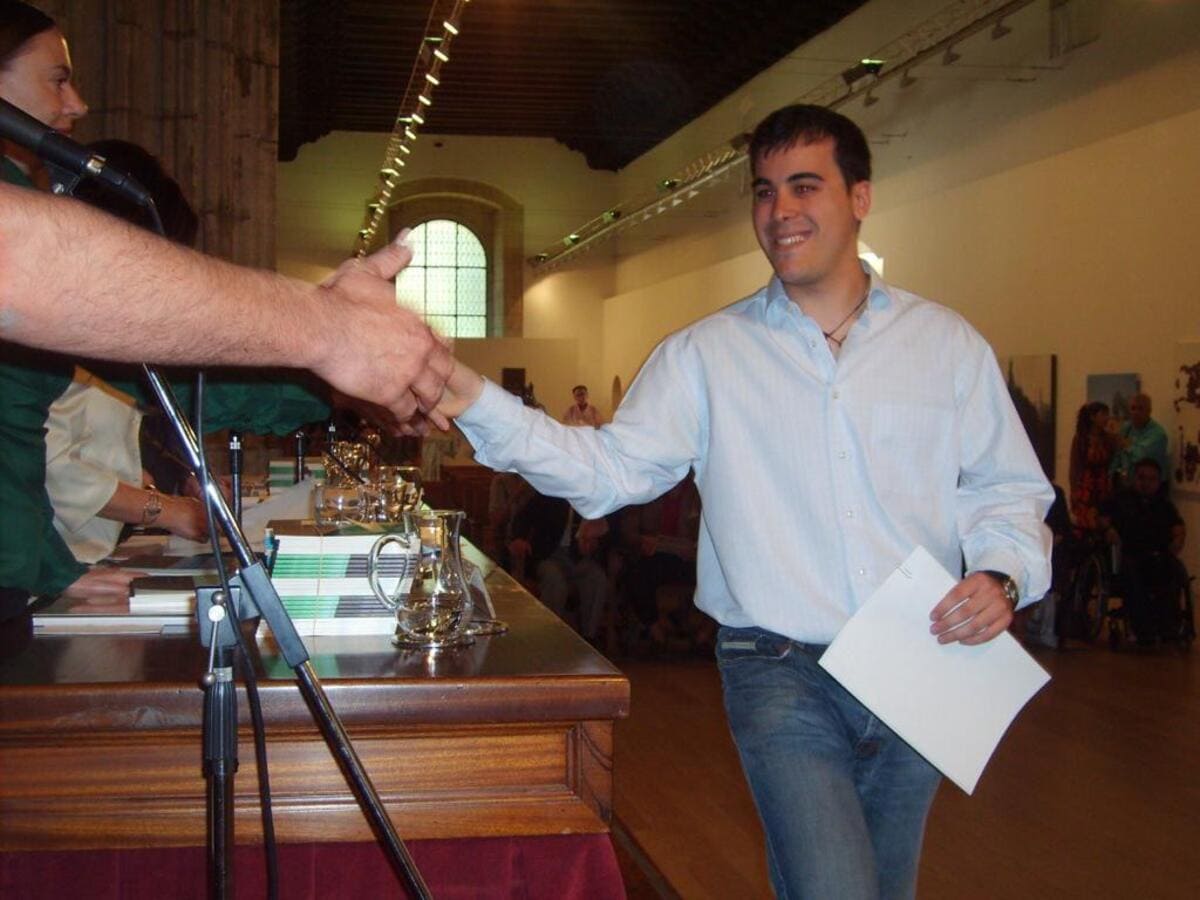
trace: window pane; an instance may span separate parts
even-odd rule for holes
[[[425,282],[426,270],[422,268],[411,265],[400,273],[397,279],[397,296],[402,304],[420,313],[424,313],[425,299]]]
[[[486,259],[483,246],[477,237],[469,229],[460,226],[458,229],[457,242],[458,255],[457,264],[461,267],[477,267],[482,268],[486,266]]]
[[[486,300],[485,269],[458,269],[457,311],[459,315],[483,316],[486,312]]]
[[[458,318],[457,337],[462,337],[481,338],[486,337],[486,321],[485,317],[467,316]]]
[[[409,235],[408,242],[413,249],[413,259],[409,266],[424,266],[426,257],[425,244],[428,230],[426,225],[422,224],[413,229]]]
[[[426,311],[431,314],[454,314],[456,305],[455,278],[456,270],[452,268],[427,268],[425,307]]]
[[[487,259],[482,243],[469,228],[449,220],[431,220],[414,228],[408,240],[414,251],[413,262],[396,278],[396,296],[401,303],[422,315],[431,327],[446,336],[485,337],[487,333]]]
[[[428,231],[426,251],[426,265],[433,266],[441,265],[446,266],[455,266],[456,235],[457,227],[456,223],[446,220],[434,220],[426,223]]]
[[[455,325],[456,321],[455,317],[447,315],[429,315],[427,319],[428,324],[437,332],[442,335],[455,338],[456,334]]]

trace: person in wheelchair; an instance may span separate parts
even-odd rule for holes
[[[1135,463],[1131,486],[1121,490],[1103,505],[1100,518],[1109,541],[1120,546],[1120,568],[1117,585],[1124,598],[1129,624],[1140,645],[1154,644],[1158,639],[1174,637],[1178,630],[1178,602],[1180,566],[1177,556],[1185,541],[1185,526],[1174,504],[1160,492],[1162,473],[1158,462],[1151,458],[1143,458]]]

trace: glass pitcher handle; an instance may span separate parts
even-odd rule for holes
[[[400,600],[411,588],[413,573],[409,571],[409,558],[411,553],[413,536],[394,533],[388,533],[380,536],[370,550],[367,561],[368,583],[373,593],[388,609],[395,611],[400,604]],[[384,547],[390,543],[399,543],[404,551],[403,557],[404,565],[401,575],[398,579],[394,592],[390,594],[382,588],[379,582],[379,558]]]

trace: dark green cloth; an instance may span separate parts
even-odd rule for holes
[[[4,517],[0,535],[0,618],[21,611],[28,593],[58,594],[86,572],[87,566],[77,561],[53,526],[53,512],[45,487],[45,423],[49,407],[70,383],[74,365],[50,354],[36,353],[0,341],[0,513]],[[32,183],[6,156],[0,160],[0,179],[32,189]]]

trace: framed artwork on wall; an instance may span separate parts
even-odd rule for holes
[[[1114,427],[1118,427],[1129,418],[1128,406],[1130,401],[1140,390],[1140,376],[1135,373],[1120,373],[1116,374],[1087,375],[1087,399],[1088,403],[1098,401],[1107,404],[1114,423]]]
[[[1054,354],[1022,355],[1009,357],[1001,363],[1011,397],[1044,471],[1052,482],[1055,478],[1056,424],[1057,408],[1057,360]]]
[[[1200,501],[1200,342],[1186,342],[1177,345],[1177,365],[1174,381],[1173,404],[1176,415],[1177,434],[1172,435],[1173,452],[1170,477],[1173,491],[1178,495]]]

